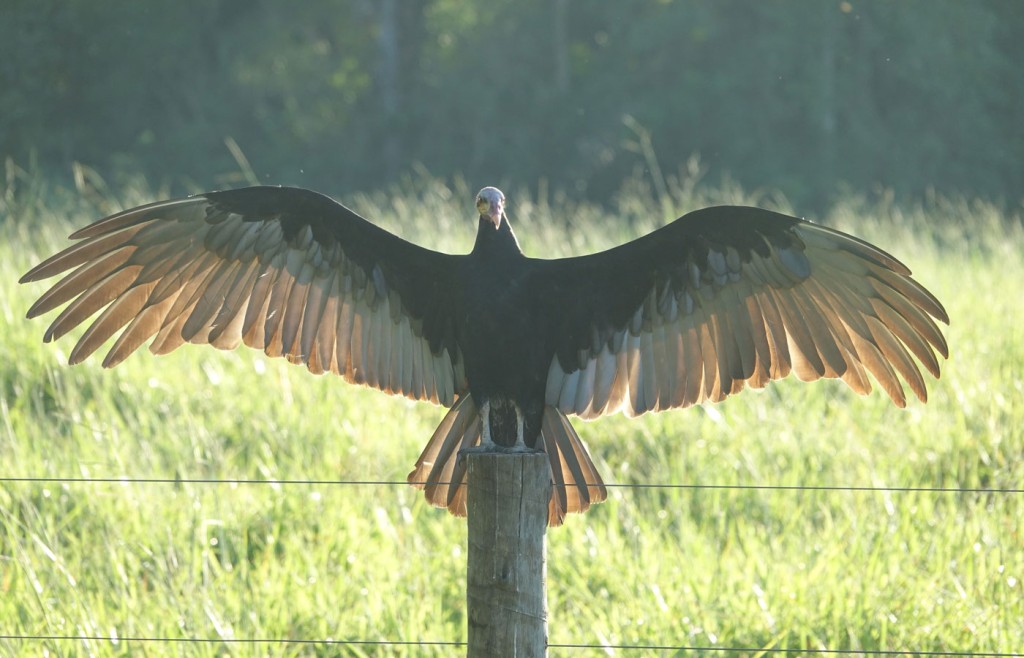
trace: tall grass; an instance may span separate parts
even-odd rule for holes
[[[464,640],[465,522],[428,506],[406,486],[329,484],[339,480],[403,480],[443,411],[306,373],[247,349],[229,353],[189,346],[160,359],[141,352],[113,370],[65,364],[74,337],[41,345],[44,322],[24,320],[24,312],[44,286],[15,284],[27,267],[65,244],[64,234],[107,211],[156,198],[144,185],[112,191],[93,185],[89,196],[58,189],[9,168],[0,221],[0,469],[2,477],[314,480],[314,484],[79,482],[0,482],[0,636],[96,635],[107,640],[0,640],[0,654],[12,655],[458,655],[458,648],[351,645],[143,644],[117,639],[133,636],[224,639]],[[808,649],[982,651],[1024,651],[1024,546],[1021,493],[616,487],[607,502],[550,533],[548,550],[550,642]],[[928,403],[895,410],[881,393],[859,398],[839,384],[785,381],[716,405],[629,420],[617,417],[577,426],[611,483],[640,484],[1021,488],[1024,477],[1024,238],[1020,217],[983,202],[937,197],[915,208],[850,196],[820,220],[873,241],[905,261],[948,307],[952,356]],[[511,191],[509,212],[528,254],[565,255],[594,251],[639,235],[684,211],[712,203],[755,203],[785,209],[785,200],[732,188],[706,189],[684,173],[653,194],[639,179],[626,185],[612,212],[549,194],[539,198]],[[409,239],[443,250],[466,250],[473,234],[470,185],[422,179],[346,202]],[[670,655],[674,652],[552,650],[551,655]]]

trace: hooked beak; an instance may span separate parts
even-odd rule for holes
[[[489,203],[488,208],[487,217],[493,222],[495,229],[498,229],[500,225],[503,213],[503,208],[501,203],[497,201],[493,201]]]

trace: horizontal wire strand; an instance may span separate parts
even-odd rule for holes
[[[0,482],[6,483],[108,483],[131,484],[180,484],[291,485],[371,486],[450,485],[447,481],[364,480],[290,479],[220,478],[78,477],[33,476],[2,476]],[[880,492],[963,493],[986,494],[1024,494],[1024,488],[954,487],[843,485],[772,485],[750,484],[695,484],[673,483],[604,483],[606,488],[649,489],[763,490],[792,491]]]
[[[459,647],[466,646],[466,642],[446,641],[347,640],[286,638],[184,638],[167,637],[117,636],[113,637],[81,635],[22,635],[0,634],[0,640],[35,641],[88,641],[114,643],[144,642],[149,643],[180,644],[214,644],[218,643],[231,644],[288,644],[311,645],[348,645],[357,646],[366,645],[389,646],[444,646]]]
[[[667,645],[651,644],[642,645],[608,644],[595,645],[591,644],[548,644],[548,648],[569,648],[662,651],[690,651],[788,654],[792,653],[830,655],[912,656],[969,656],[983,658],[1012,658],[1024,656],[1020,653],[994,652],[968,652],[933,650],[876,650],[854,649],[814,649],[704,646]]]
[[[613,649],[627,651],[696,651],[719,652],[755,652],[775,654],[801,653],[827,655],[924,656],[976,656],[980,658],[1006,658],[1023,657],[1023,653],[1001,652],[969,652],[914,650],[814,649],[697,646],[658,644],[612,644],[550,643],[549,648],[574,649]],[[282,638],[225,639],[221,638],[121,637],[74,635],[24,635],[0,634],[0,641],[82,641],[111,642],[268,644],[411,646],[465,647],[467,643],[452,641],[349,640]],[[78,477],[69,478],[49,477],[0,477],[0,482],[57,483],[172,484],[301,485],[372,486],[408,486],[412,484],[426,485],[432,482],[412,482],[393,480],[254,479],[236,478],[174,478]],[[911,487],[804,485],[721,485],[640,483],[636,484],[606,484],[607,487],[643,489],[724,489],[747,490],[883,492],[964,493],[1024,493],[1024,489],[933,487]]]
[[[0,640],[13,641],[85,641],[119,643],[140,642],[174,644],[184,643],[207,644],[273,644],[379,646],[410,647],[465,647],[468,643],[459,641],[428,641],[304,639],[280,638],[189,638],[131,636],[121,637],[78,635],[24,635],[0,634]],[[1019,658],[1024,654],[1015,652],[971,652],[936,650],[881,650],[859,649],[810,649],[678,645],[654,644],[617,644],[549,643],[547,649],[585,649],[655,651],[691,651],[769,653],[779,654],[802,653],[824,655],[920,656],[936,656],[992,658]]]

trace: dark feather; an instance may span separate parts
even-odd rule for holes
[[[155,333],[154,352],[166,353],[186,342],[211,343],[219,347],[234,347],[243,338],[248,345],[304,365],[317,373],[330,369],[329,356],[337,352],[351,358],[354,345],[359,357],[338,372],[347,378],[411,397],[449,403],[467,387],[452,326],[455,315],[452,296],[463,258],[424,250],[385,231],[321,194],[295,188],[259,187],[207,194],[182,200],[152,204],[117,214],[74,233],[83,241],[44,261],[22,277],[23,283],[71,271],[29,310],[32,317],[71,301],[46,334],[53,340],[106,307],[73,351],[73,361],[81,361],[143,312],[146,317],[134,325],[105,362],[113,366]],[[406,389],[391,372],[390,348],[395,335],[411,325],[422,330],[411,340],[422,341],[422,379]],[[326,285],[337,278],[362,284],[344,292],[355,313],[344,318],[344,331],[358,326],[358,333],[345,333],[321,326],[322,319],[336,320],[337,300],[326,316],[327,301],[343,294],[335,287],[325,293]],[[340,334],[354,343],[335,346],[315,342],[336,339]],[[437,397],[438,381],[444,384],[444,398]]]

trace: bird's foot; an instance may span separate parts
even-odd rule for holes
[[[475,446],[464,448],[459,451],[460,455],[468,453],[492,453],[505,454],[528,453],[543,452],[542,450],[528,447],[525,443],[517,443],[511,446],[503,446],[493,442],[487,444],[482,444]]]
[[[514,444],[510,446],[496,443],[492,438],[491,417],[491,402],[484,402],[481,411],[481,428],[480,445],[461,449],[459,455],[470,452],[479,453],[492,453],[505,454],[543,452],[543,450],[528,447],[525,443],[524,436],[524,428],[525,420],[521,411],[518,406],[514,406],[515,411],[516,437]]]

